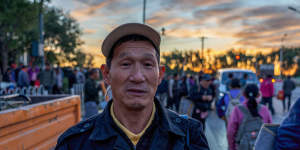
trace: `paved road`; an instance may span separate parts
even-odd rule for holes
[[[218,118],[215,112],[211,112],[206,122],[206,129],[205,133],[211,150],[227,150],[228,148],[226,133],[226,130],[224,121]],[[284,118],[287,114],[287,112],[282,112],[282,102],[278,100],[275,98],[273,98],[273,105],[275,109],[276,114],[273,117],[273,123],[280,123]],[[292,105],[299,97],[300,99],[300,87],[298,87],[293,91],[292,100]]]

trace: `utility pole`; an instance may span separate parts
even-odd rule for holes
[[[46,67],[45,66],[44,50],[44,39],[43,35],[44,37],[43,31],[44,33],[43,28],[43,4],[44,0],[40,0],[39,15],[39,34],[40,38],[39,43],[38,49],[39,47],[39,56],[41,57],[42,63],[42,68]]]
[[[143,0],[143,24],[145,24],[146,16],[146,0]]]
[[[202,62],[202,66],[203,68],[204,58],[204,43],[206,38],[207,40],[207,37],[202,36],[201,38],[200,36],[201,42],[201,56]]]

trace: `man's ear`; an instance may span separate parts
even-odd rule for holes
[[[164,76],[165,72],[166,69],[164,65],[160,65],[162,66],[159,66],[159,84],[160,84]]]
[[[104,80],[106,84],[110,85],[109,70],[108,66],[106,64],[102,64],[101,66],[101,70],[103,77]]]

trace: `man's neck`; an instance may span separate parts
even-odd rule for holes
[[[199,85],[204,89],[208,89],[209,87],[210,86],[205,86],[202,84]]]
[[[114,102],[113,105],[113,111],[116,118],[120,123],[130,131],[135,134],[137,134],[141,132],[147,125],[151,117],[152,111],[154,106],[152,105],[144,109],[139,111],[135,111],[129,110],[123,106],[118,104]]]

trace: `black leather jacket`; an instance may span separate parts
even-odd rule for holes
[[[156,110],[157,110],[153,121],[149,128],[146,131],[136,146],[134,146],[122,130],[117,127],[110,114],[111,100],[108,104],[103,113],[95,116],[72,127],[60,136],[55,149],[58,150],[80,150],[78,149],[87,150],[111,150],[115,149],[122,150],[209,150],[208,144],[203,131],[203,127],[201,123],[193,119],[181,116],[165,108],[155,99]]]

